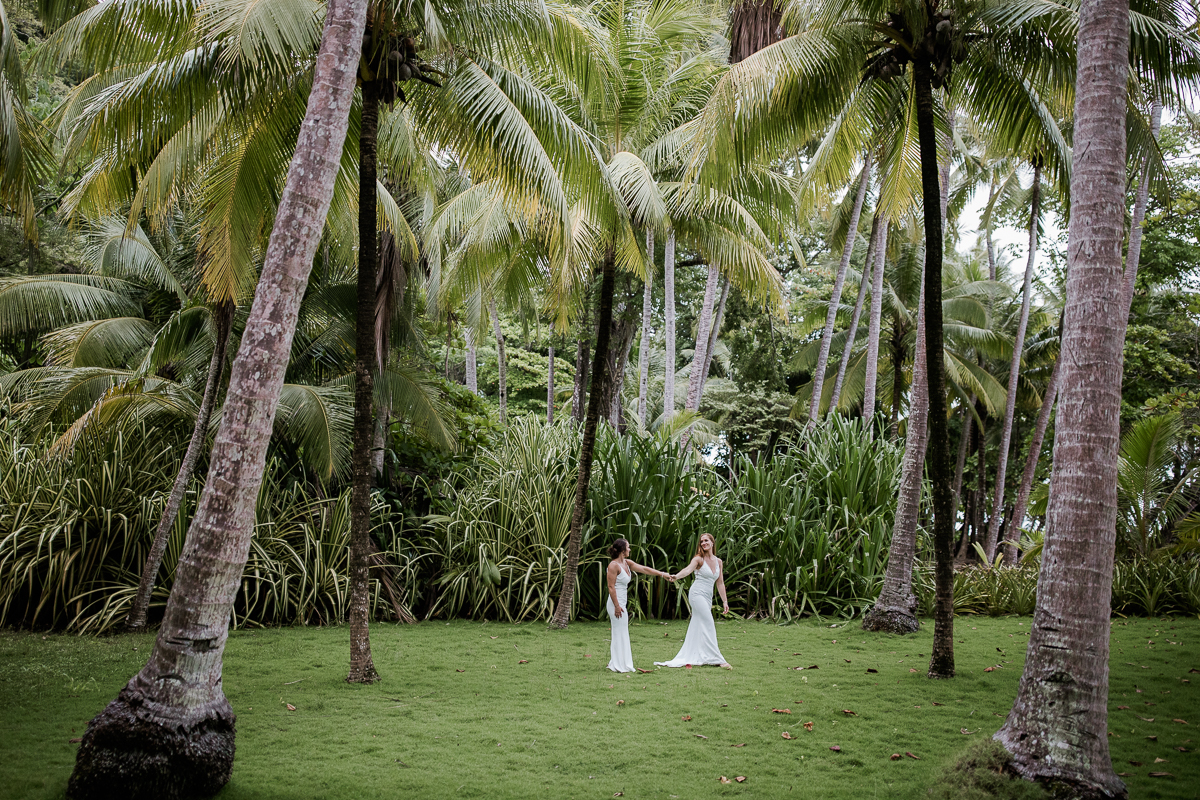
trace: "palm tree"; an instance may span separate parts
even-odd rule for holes
[[[365,0],[333,0],[329,3],[309,104],[279,208],[258,291],[232,371],[223,420],[212,451],[209,477],[188,535],[164,621],[147,665],[132,679],[113,702],[87,725],[67,791],[75,798],[110,796],[117,787],[128,796],[190,797],[214,794],[230,780],[234,751],[234,713],[222,690],[220,676],[232,602],[248,554],[254,507],[264,467],[266,447],[284,375],[298,308],[319,242],[321,226],[329,207],[346,133],[366,13]]]
[[[38,236],[36,218],[38,213],[33,194],[49,175],[52,155],[48,143],[50,139],[49,133],[26,107],[28,91],[15,35],[4,4],[0,3],[0,118],[0,200],[6,212],[22,221],[24,236],[30,242],[36,243]]]
[[[1067,782],[1083,797],[1126,797],[1125,786],[1112,769],[1107,734],[1109,611],[1116,530],[1121,359],[1125,327],[1120,251],[1125,221],[1125,128],[1111,123],[1126,116],[1130,42],[1130,13],[1125,0],[1085,0],[1081,7],[1074,132],[1076,145],[1072,171],[1067,284],[1061,357],[1065,365],[1057,421],[1048,525],[1027,658],[1016,699],[1004,725],[994,737],[1012,754],[1012,768],[1025,779]]]

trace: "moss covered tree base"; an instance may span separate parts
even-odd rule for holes
[[[73,800],[133,800],[149,799],[169,800],[212,797],[230,780],[235,750],[235,716],[226,701],[224,711],[207,717],[191,726],[172,727],[145,719],[143,703],[127,687],[106,709],[89,722],[76,758],[76,764],[68,784],[67,797]]]
[[[897,608],[882,608],[877,606],[864,616],[863,623],[863,629],[870,632],[879,632],[899,634],[906,634],[915,633],[919,628],[919,623],[914,614],[909,610]]]
[[[971,746],[952,766],[947,768],[930,789],[929,796],[938,800],[981,800],[985,798],[1001,800],[1038,800],[1052,797],[1042,785],[1023,780],[1011,771],[1012,756],[998,743],[989,739]]]

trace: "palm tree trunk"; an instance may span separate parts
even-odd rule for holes
[[[989,194],[987,207],[989,211],[988,221],[985,225],[985,233],[986,251],[988,260],[989,280],[994,282],[997,278],[997,269],[995,255],[994,243],[992,233],[992,220],[990,212],[995,196],[995,187],[994,182],[989,182]]]
[[[1061,359],[1064,364],[1056,425],[1048,523],[1027,657],[1017,696],[1006,721],[995,737],[1014,757],[1009,767],[1028,780],[1065,782],[1077,797],[1126,797],[1126,787],[1114,772],[1108,746],[1107,717],[1111,596],[1116,533],[1117,480],[1123,344],[1126,326],[1120,253],[1125,221],[1125,126],[1112,123],[1126,114],[1130,35],[1129,0],[1084,0],[1080,12],[1071,195],[1073,201],[1068,236],[1068,264]]]
[[[86,728],[67,789],[68,796],[78,800],[119,795],[125,798],[178,798],[214,795],[228,782],[233,764],[235,738],[233,710],[222,690],[222,660],[232,608],[247,559],[267,449],[299,309],[330,204],[348,126],[365,22],[366,0],[330,0],[307,108],[278,209],[259,284],[231,374],[222,421],[211,452],[208,478],[189,529],[162,624],[148,663]]]
[[[575,364],[575,371],[572,402],[572,417],[578,422],[583,423],[585,414],[584,395],[588,384],[591,332],[589,316],[590,288],[585,300],[583,317],[580,324],[582,335],[577,341]]]
[[[605,376],[612,323],[613,300],[615,281],[615,251],[610,244],[605,254],[599,300],[597,338],[592,370],[593,376],[579,457],[576,492],[568,540],[567,559],[564,569],[563,586],[550,623],[551,627],[566,628],[570,620],[576,584],[584,520],[598,425],[602,412]]]
[[[226,301],[216,305],[212,311],[216,337],[205,387],[192,436],[153,540],[130,612],[125,621],[126,631],[139,631],[146,626],[149,605],[161,562],[187,488],[206,444],[208,427],[223,369],[234,309],[232,302]]]
[[[664,380],[664,420],[669,421],[673,416],[675,410],[676,328],[675,285],[674,280],[676,239],[674,229],[668,232],[664,255],[664,335],[665,357]]]
[[[637,410],[638,423],[643,429],[647,428],[646,413],[648,386],[650,327],[652,303],[652,288],[654,245],[653,231],[647,231],[646,238],[646,245],[648,257],[647,274],[644,284],[641,329],[641,337],[639,345],[639,392]]]
[[[774,0],[747,0],[734,8],[731,24],[729,63],[737,63],[761,49],[781,39],[783,34],[782,21],[782,12],[777,8]]]
[[[371,492],[374,476],[371,454],[375,436],[374,380],[378,367],[376,332],[376,314],[378,259],[377,198],[377,139],[379,100],[377,83],[364,80],[362,87],[359,169],[359,260],[357,282],[353,448],[351,456],[352,488],[350,511],[349,576],[350,669],[346,680],[350,683],[372,683],[380,678],[373,664],[369,634],[369,557]]]
[[[855,243],[861,211],[870,179],[871,165],[871,155],[868,150],[860,174],[858,187],[841,259],[830,299],[818,359],[813,373],[812,389],[807,426],[813,426],[819,417],[823,391],[824,378],[837,314],[841,301],[841,295],[847,270]]]
[[[620,316],[614,319],[613,331],[610,338],[609,357],[606,372],[608,379],[603,389],[609,422],[614,431],[620,431],[622,420],[622,392],[625,372],[634,337],[637,330],[637,317],[631,318],[628,313],[631,309],[631,304],[626,306]]]
[[[874,607],[864,616],[863,625],[864,630],[902,634],[915,632],[919,626],[916,616],[917,601],[912,588],[912,567],[916,552],[916,530],[919,516],[927,442],[928,394],[924,335],[925,299],[923,282],[918,304],[917,322],[909,416],[897,507],[889,549],[888,564],[882,589]]]
[[[474,341],[474,333],[472,329],[469,325],[464,325],[462,330],[466,347],[465,378],[466,385],[469,391],[473,394],[478,395],[477,365],[477,350]]]
[[[955,520],[957,521],[957,510],[962,487],[966,456],[970,446],[970,442],[974,428],[974,420],[969,408],[963,407],[963,416],[962,433],[960,439],[960,447],[957,459],[953,489],[953,511]],[[970,401],[972,407],[976,401],[973,395]]]
[[[719,274],[716,265],[710,265],[705,288],[699,320],[691,371],[685,403],[685,410],[696,411],[699,407],[700,389],[706,364],[707,354],[713,319],[713,313]]]
[[[992,511],[984,547],[989,565],[993,562],[999,537],[1000,524],[1003,517],[1007,463],[1011,445],[1021,360],[1031,305],[1032,277],[1037,248],[1037,237],[1039,214],[1041,163],[1034,164],[1033,183],[1031,189],[1031,210],[1027,264],[1024,276],[1022,295],[1022,304],[1010,367],[1006,398],[1006,405],[999,451]]]
[[[507,395],[505,342],[494,298],[489,303],[489,312],[493,325],[493,329],[497,344],[499,409],[501,426],[506,423],[507,411]]]
[[[925,293],[925,341],[929,402],[928,406],[929,468],[933,499],[933,535],[935,562],[935,626],[929,673],[931,678],[948,678],[955,674],[953,643],[953,530],[951,484],[948,449],[942,311],[942,266],[943,232],[932,87],[933,72],[925,61],[915,61],[914,66],[914,84],[917,112],[918,134],[921,155],[925,253],[924,283]]]
[[[875,411],[882,315],[883,281],[889,230],[889,223],[886,219],[882,221],[879,239],[875,252],[872,276],[871,303],[868,330],[867,357],[863,407],[864,420],[871,421]]]
[[[1131,223],[1125,269],[1123,273],[1125,318],[1128,318],[1135,289],[1136,279],[1140,258],[1141,243],[1143,235],[1143,225],[1148,204],[1149,186],[1149,154],[1143,160],[1138,191]],[[1152,102],[1151,119],[1151,131],[1153,138],[1157,141],[1161,127],[1162,105],[1157,98]]]
[[[850,360],[865,299],[868,283],[868,277],[872,271],[881,223],[879,216],[875,215],[872,222],[872,227],[867,251],[860,277],[858,294],[854,308],[850,325],[834,385],[829,407],[831,411],[837,408],[848,365]]]
[[[452,328],[453,314],[448,312],[447,315],[447,326],[444,365],[444,379],[449,382],[450,368],[450,358],[452,338]]]
[[[715,349],[723,322],[723,317],[730,288],[730,282],[728,277],[724,276],[722,280],[722,286],[713,325],[711,329],[707,348],[704,368],[702,374],[699,398],[697,402],[698,408],[708,378]]]
[[[1003,551],[1006,565],[1014,566],[1017,562],[1016,544],[1019,537],[1020,526],[1024,519],[1042,447],[1044,437],[1057,395],[1061,361],[1060,357],[1054,363],[1033,433],[1018,495],[1013,508],[1012,522],[1006,534]]]
[[[548,376],[547,399],[547,423],[552,425],[554,421],[555,399],[554,376],[555,365],[554,364],[554,347],[550,344],[548,355]]]

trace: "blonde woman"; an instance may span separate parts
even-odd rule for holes
[[[608,599],[606,605],[612,628],[609,669],[614,672],[634,672],[628,626],[629,616],[627,609],[628,587],[632,578],[632,571],[672,580],[668,574],[636,563],[629,559],[630,545],[625,538],[617,538],[608,550],[611,560],[607,570]]]
[[[677,667],[703,665],[717,665],[727,669],[732,669],[719,650],[714,622],[711,610],[714,586],[719,593],[725,613],[730,613],[723,578],[723,561],[714,555],[714,538],[706,533],[701,535],[697,552],[687,567],[673,576],[677,580],[695,572],[695,577],[688,593],[691,615],[683,646],[673,660],[665,662],[655,662],[658,666]]]

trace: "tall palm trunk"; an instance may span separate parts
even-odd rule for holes
[[[1125,221],[1125,126],[1112,123],[1126,114],[1130,33],[1129,0],[1083,0],[1079,20],[1074,147],[1071,184],[1072,210],[1068,234],[1068,265],[1061,359],[1063,368],[1056,426],[1047,530],[1027,657],[1016,700],[996,738],[1014,756],[1010,767],[1027,779],[1065,782],[1077,797],[1125,797],[1126,788],[1113,769],[1108,746],[1107,716],[1111,593],[1116,532],[1117,476],[1124,329],[1121,251]]]
[[[469,325],[463,325],[463,334],[466,347],[465,379],[468,390],[473,394],[478,395],[477,362],[477,349],[474,340],[474,333],[472,329]]]
[[[615,251],[610,244],[605,254],[598,307],[598,321],[596,345],[592,369],[593,375],[578,464],[576,493],[568,538],[567,561],[564,567],[563,586],[550,623],[551,627],[564,628],[569,624],[576,584],[584,520],[598,425],[602,414],[605,377],[612,323],[615,276]]]
[[[675,409],[676,331],[675,283],[674,278],[676,237],[673,229],[668,232],[664,255],[664,335],[665,357],[664,380],[664,420],[668,421],[673,417]]]
[[[697,403],[698,408],[709,375],[714,354],[723,322],[723,318],[730,287],[729,277],[725,275],[722,279],[722,286],[713,324],[710,333],[706,354],[705,363],[702,374],[699,397]]]
[[[1006,404],[999,451],[992,511],[984,547],[989,565],[993,561],[999,537],[1000,524],[1003,517],[1007,463],[1011,445],[1021,361],[1031,305],[1032,279],[1037,247],[1037,236],[1039,215],[1041,161],[1035,163],[1031,196],[1028,254],[1022,292],[1022,304],[1010,367],[1006,398]]]
[[[346,681],[352,683],[372,683],[380,678],[373,664],[369,634],[369,579],[371,491],[375,473],[371,457],[376,432],[374,392],[374,380],[378,366],[376,327],[377,274],[379,264],[377,220],[377,141],[379,102],[378,86],[374,81],[363,81],[362,88],[359,170],[359,259],[356,296],[355,389],[353,440],[351,459],[353,481],[350,510],[349,577],[350,668]]]
[[[447,315],[447,322],[446,339],[444,359],[444,379],[449,382],[450,370],[450,358],[452,338],[452,328],[453,314],[448,312]]]
[[[1125,268],[1123,276],[1125,318],[1128,319],[1134,293],[1139,263],[1144,220],[1148,204],[1149,190],[1149,154],[1143,160],[1138,191],[1131,222]],[[1151,119],[1151,131],[1153,138],[1157,141],[1161,127],[1162,105],[1157,98],[1152,102]]]
[[[1032,437],[1019,491],[1014,505],[1011,524],[1006,533],[1003,551],[1005,563],[1011,566],[1016,564],[1017,560],[1016,544],[1019,538],[1020,526],[1024,519],[1040,455],[1045,434],[1058,391],[1061,361],[1061,357],[1055,361],[1050,375]]]
[[[145,628],[152,593],[166,548],[187,488],[204,449],[210,419],[224,366],[227,347],[235,307],[232,302],[226,301],[215,305],[212,315],[216,337],[205,386],[193,433],[155,534],[129,615],[125,621],[125,630],[136,631]]]
[[[637,413],[639,424],[644,430],[647,426],[646,414],[648,387],[650,326],[651,319],[654,242],[653,231],[647,231],[646,238],[646,247],[648,256],[647,275],[644,284],[641,329],[641,336],[639,344],[639,389]]]
[[[958,507],[962,488],[964,470],[974,427],[974,420],[968,408],[964,406],[963,413],[962,433],[960,437],[960,447],[956,462],[955,475],[953,489],[953,503],[952,510],[955,522],[957,522]],[[956,549],[956,556],[960,550],[965,539],[960,537],[960,545]],[[975,399],[972,395],[970,406],[974,405]]]
[[[858,293],[846,339],[834,384],[829,407],[831,411],[837,408],[846,373],[852,353],[868,285],[868,278],[872,271],[881,223],[879,216],[874,215],[868,247],[860,277]]]
[[[864,420],[871,421],[875,411],[882,315],[883,281],[889,230],[889,224],[886,219],[882,221],[879,239],[875,252],[872,276],[870,316],[869,314],[866,372],[864,388],[863,413]]]
[[[846,274],[857,236],[857,231],[862,208],[870,178],[871,166],[871,155],[868,150],[860,174],[858,186],[841,259],[827,310],[827,314],[817,362],[812,376],[812,397],[810,402],[807,426],[813,426],[819,417],[823,391],[824,380],[832,339]]]
[[[489,303],[489,311],[497,344],[499,409],[501,426],[506,423],[507,413],[507,385],[505,339],[501,329],[499,317],[494,298]]]
[[[555,368],[554,359],[554,347],[550,344],[548,355],[548,375],[547,398],[547,424],[553,424],[554,420],[555,391],[554,382],[554,372]]]
[[[148,663],[86,728],[66,793],[75,800],[100,797],[169,798],[212,796],[228,782],[233,767],[235,714],[222,690],[222,660],[232,608],[247,559],[267,449],[299,309],[328,210],[348,126],[365,22],[366,0],[329,1],[311,92],[276,217],[256,295],[232,370],[222,420],[211,452],[208,479],[188,532],[164,618]]]
[[[864,630],[902,634],[915,632],[919,626],[916,616],[916,598],[912,586],[912,567],[916,552],[916,530],[919,516],[927,442],[928,396],[924,319],[926,310],[923,283],[918,304],[909,415],[897,506],[889,549],[889,559],[882,589],[874,607],[864,616],[863,625]]]
[[[699,406],[700,390],[707,358],[719,274],[716,265],[710,265],[703,297],[696,338],[692,364],[685,404],[685,410],[696,411]]]
[[[924,285],[925,293],[925,344],[929,402],[928,408],[929,468],[933,499],[933,535],[935,563],[935,626],[929,673],[931,678],[949,678],[955,674],[953,646],[953,531],[951,481],[948,452],[942,309],[942,257],[943,253],[942,196],[940,191],[932,89],[933,71],[925,61],[916,61],[914,65],[914,82],[921,161],[925,249]]]
[[[730,39],[731,45],[729,63],[737,63],[750,55],[782,38],[782,14],[773,0],[747,0],[736,6],[732,14]]]

